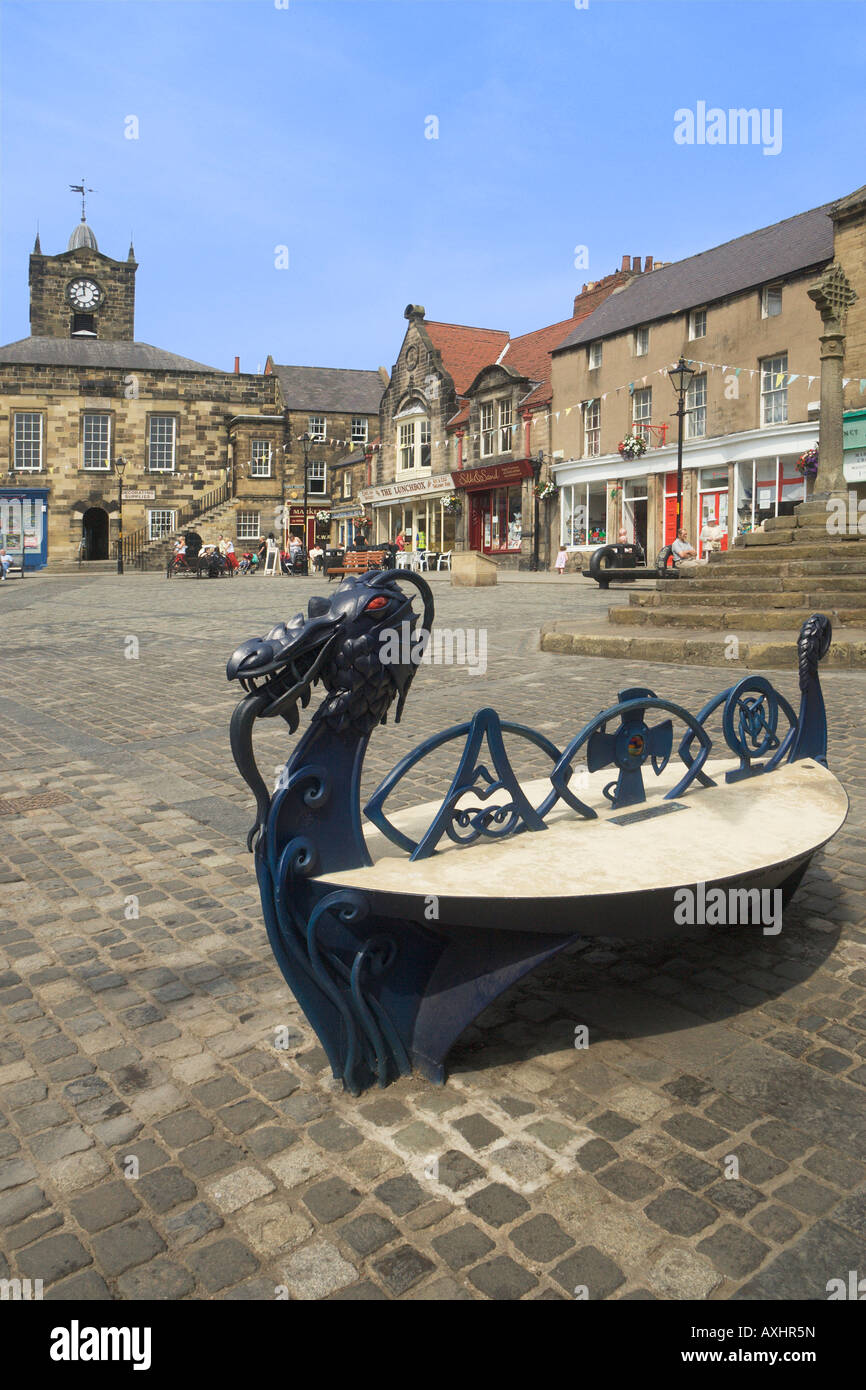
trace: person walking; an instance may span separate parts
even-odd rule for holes
[[[563,542],[560,546],[555,562],[555,567],[560,577],[562,576],[565,571],[568,559],[566,546]]]

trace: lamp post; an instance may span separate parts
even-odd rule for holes
[[[308,574],[308,480],[309,458],[309,445],[312,437],[305,431],[300,438],[304,451],[304,481],[303,504],[304,546],[304,573]]]
[[[543,451],[539,450],[538,454],[531,461],[533,481],[534,514],[533,525],[533,548],[530,563],[530,570],[537,573],[539,566],[539,506],[538,489],[541,469],[544,458]]]
[[[118,529],[117,572],[120,576],[124,573],[123,550],[122,510],[123,500],[123,476],[127,462],[124,457],[120,456],[115,458],[114,464],[118,479]]]
[[[685,397],[695,373],[694,369],[687,364],[684,358],[680,356],[677,366],[668,373],[678,397],[678,401],[676,413],[678,422],[677,467],[676,536],[682,525],[683,458],[683,424],[685,412]]]

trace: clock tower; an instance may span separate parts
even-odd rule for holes
[[[43,256],[38,235],[29,263],[31,336],[37,337],[66,338],[72,337],[88,340],[134,341],[134,307],[136,262],[132,244],[126,261],[116,261],[99,252],[95,235],[83,215],[69,239],[66,251],[53,256]]]

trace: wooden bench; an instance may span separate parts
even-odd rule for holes
[[[376,570],[384,568],[385,558],[385,552],[381,550],[351,550],[346,552],[343,566],[328,568],[326,572],[329,580],[337,576],[343,577],[347,574],[351,575],[365,573],[369,570]]]
[[[6,577],[16,574],[23,579],[24,575],[23,562],[17,561],[12,561],[8,566],[6,570]]]

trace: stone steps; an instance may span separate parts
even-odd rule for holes
[[[663,634],[651,629],[612,631],[604,620],[581,623],[580,630],[562,620],[542,628],[541,651],[578,656],[603,657],[640,662],[654,662],[713,666],[743,670],[785,669],[793,671],[797,669],[796,630],[784,631],[774,630],[738,637],[735,648],[729,639],[729,633],[719,632],[712,636],[701,630],[680,628]],[[840,638],[835,631],[830,650],[822,663],[822,669],[866,669],[866,631],[865,627],[847,629]]]
[[[823,567],[817,568],[812,572],[767,576],[763,567],[759,567],[759,573],[747,576],[722,574],[710,577],[694,577],[686,585],[678,586],[676,593],[684,599],[687,595],[732,593],[765,594],[800,591],[805,588],[831,590],[838,593],[847,592],[866,592],[866,564],[861,572],[827,573]],[[665,581],[659,581],[657,592],[664,592]]]
[[[609,622],[614,626],[630,626],[710,628],[727,632],[774,630],[789,629],[796,634],[804,621],[816,611],[823,611],[831,618],[835,630],[840,626],[853,625],[866,626],[866,607],[854,608],[830,608],[828,604],[822,608],[799,606],[795,608],[754,609],[742,607],[677,609],[638,607],[629,605],[609,609]]]
[[[201,534],[206,542],[215,538],[223,529],[238,507],[238,500],[233,496],[207,512],[202,513],[184,526],[183,530],[194,530]],[[129,562],[131,568],[153,571],[167,568],[169,556],[174,551],[174,532],[170,537],[154,540],[147,545],[136,560]],[[212,534],[204,535],[205,531]]]
[[[811,589],[777,590],[758,594],[759,606],[754,603],[755,595],[740,588],[734,591],[720,591],[684,592],[675,596],[664,592],[646,593],[632,593],[628,599],[631,607],[671,610],[700,610],[719,606],[745,608],[758,606],[763,609],[809,608],[813,611],[829,611],[837,608],[866,607],[866,583],[857,589],[841,592],[836,589]]]

